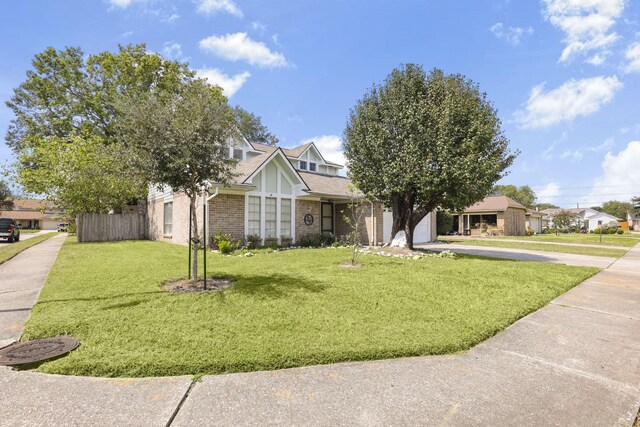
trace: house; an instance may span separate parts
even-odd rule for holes
[[[0,217],[12,218],[24,229],[56,230],[59,223],[64,220],[64,210],[50,202],[44,200],[34,199],[26,199],[18,198],[13,200],[14,204],[13,210],[0,210]]]
[[[549,216],[549,227],[553,227],[553,217],[563,211],[567,211],[573,214],[576,218],[576,227],[582,228],[591,231],[597,229],[603,225],[606,225],[612,222],[618,223],[619,218],[590,208],[573,208],[567,209],[551,208],[540,211]]]
[[[636,231],[640,231],[640,215],[633,212],[629,212],[627,213],[627,217],[628,229],[631,230]]]
[[[527,230],[533,230],[537,234],[542,233],[543,225],[543,220],[544,214],[536,210],[528,209],[525,215],[525,225]]]
[[[352,182],[341,174],[343,166],[326,160],[313,142],[289,149],[249,142],[241,137],[234,139],[229,155],[237,161],[232,182],[225,186],[213,183],[208,193],[198,199],[197,205],[205,210],[207,235],[212,236],[220,232],[231,235],[232,240],[245,241],[258,238],[262,244],[275,243],[279,244],[296,243],[304,236],[323,234],[346,235],[352,230],[343,215],[349,215],[353,194]],[[184,244],[188,242],[189,228],[189,200],[185,195],[165,189],[152,188],[148,200],[149,238]],[[390,221],[380,202],[367,200],[361,196],[357,199],[364,204],[364,214],[361,220],[361,243],[370,245],[383,243],[387,237],[384,233]],[[429,227],[423,227],[424,238],[416,237],[415,242],[435,240],[435,213],[429,216]],[[199,207],[198,218],[203,219],[203,209]],[[198,227],[202,231],[202,221]]]
[[[459,213],[453,216],[454,227],[453,231],[467,235],[480,235],[484,232],[490,230],[498,234],[509,236],[517,236],[526,234],[526,226],[527,208],[509,197],[500,195],[501,196],[489,196]]]

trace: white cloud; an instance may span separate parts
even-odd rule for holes
[[[161,22],[168,23],[172,23],[176,21],[176,20],[180,18],[180,15],[176,14],[177,13],[172,13],[172,14],[164,18],[161,18]]]
[[[615,145],[615,140],[611,137],[609,138],[608,138],[602,143],[596,146],[588,147],[587,148],[588,151],[595,152],[601,152],[609,150]]]
[[[250,26],[252,30],[260,34],[265,34],[263,33],[267,30],[267,26],[261,22],[259,21],[253,21]]]
[[[181,49],[181,45],[179,43],[171,41],[165,43],[162,51],[164,57],[173,60],[181,59],[183,57],[183,53]]]
[[[136,1],[137,0],[110,0],[110,4],[115,7],[124,8],[122,9],[126,8]]]
[[[231,77],[225,74],[217,68],[203,68],[195,70],[199,77],[206,79],[210,84],[219,86],[222,88],[225,95],[230,98],[243,86],[251,75],[249,72],[244,72]]]
[[[283,54],[272,51],[263,43],[252,40],[245,32],[229,34],[221,36],[211,36],[200,41],[199,46],[202,50],[216,55],[224,59],[232,61],[238,61],[242,60],[252,65],[264,68],[284,67],[288,65],[287,61]]]
[[[509,44],[516,46],[520,44],[523,37],[533,34],[533,28],[511,27],[506,28],[503,23],[499,22],[488,29],[498,38],[505,41]]]
[[[561,159],[570,159],[573,161],[579,161],[583,159],[584,155],[580,150],[574,150],[576,151],[569,150],[564,151],[560,156]]]
[[[121,34],[122,39],[123,38],[126,38],[130,37],[135,33],[132,31],[127,31]]]
[[[566,36],[564,40],[566,45],[559,60],[561,62],[566,62],[578,55],[585,55],[596,51],[596,56],[591,57],[591,62],[596,64],[604,62],[602,58],[597,56],[597,53],[611,46],[619,37],[617,33],[611,31],[624,9],[626,0],[543,0],[544,7],[543,16],[556,27],[563,31]]]
[[[214,14],[212,13],[222,12],[230,14],[239,18],[243,17],[243,13],[241,10],[233,0],[196,0],[197,8],[198,12],[205,14]]]
[[[584,199],[591,205],[614,199],[624,201],[628,201],[633,197],[638,195],[638,189],[640,189],[640,146],[640,141],[630,141],[624,150],[616,154],[609,152],[606,154],[602,162],[602,170],[601,175],[594,180],[591,194]],[[615,196],[610,195],[614,192]]]
[[[555,182],[551,182],[540,189],[536,190],[536,194],[538,203],[555,203],[560,195],[560,187]]]
[[[615,94],[623,85],[616,76],[607,77],[602,76],[578,80],[572,79],[555,89],[545,92],[544,83],[536,86],[532,89],[526,105],[514,114],[516,119],[524,128],[544,128],[561,122],[570,121],[579,116],[585,116],[598,111],[602,105],[609,103],[613,98]]]
[[[625,69],[626,72],[640,72],[640,42],[637,42],[629,46],[625,53],[625,58],[629,61]]]
[[[336,135],[323,135],[305,139],[299,143],[304,144],[311,142],[314,142],[322,155],[326,160],[337,163],[342,165],[346,165],[346,159],[342,151],[342,141],[340,137]]]

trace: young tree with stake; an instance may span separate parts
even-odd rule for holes
[[[202,79],[187,79],[178,93],[162,96],[152,94],[134,97],[123,103],[121,110],[127,119],[128,134],[135,135],[135,145],[142,148],[141,159],[146,166],[153,182],[161,186],[167,186],[178,192],[184,192],[189,199],[192,212],[192,236],[199,236],[196,201],[198,197],[204,194],[209,183],[227,184],[232,175],[232,169],[234,162],[229,156],[229,143],[234,127],[231,111],[219,87],[212,87]],[[199,244],[193,244],[193,278],[197,281],[197,257]]]

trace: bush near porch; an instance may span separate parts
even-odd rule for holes
[[[256,253],[253,257],[209,255],[210,275],[234,278],[236,284],[220,293],[168,293],[160,286],[166,279],[186,275],[186,248],[162,242],[136,241],[79,244],[70,239],[63,246],[25,330],[22,340],[63,334],[76,336],[83,344],[68,356],[42,364],[38,371],[63,374],[118,377],[135,377],[268,370],[314,364],[460,352],[486,339],[597,272],[594,268],[466,257],[411,260],[370,256],[361,258],[362,269],[343,269],[338,265],[349,258],[348,248],[305,249]]]

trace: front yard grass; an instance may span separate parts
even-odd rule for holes
[[[494,247],[531,250],[547,252],[554,252],[596,256],[619,258],[627,253],[627,249],[619,249],[562,245],[550,245],[542,243],[528,242],[516,242],[504,241],[492,238],[480,239],[476,240],[467,238],[459,238],[448,236],[438,236],[439,240],[468,245],[490,247]]]
[[[73,335],[81,341],[81,347],[67,356],[38,366],[38,371],[61,374],[118,377],[133,377],[269,370],[306,365],[459,352],[474,346],[596,273],[598,269],[552,264],[466,257],[407,260],[362,255],[363,268],[348,270],[337,265],[349,257],[349,249],[304,249],[258,254],[252,257],[212,255],[208,257],[209,275],[234,278],[237,283],[220,293],[168,293],[160,286],[165,279],[185,276],[187,248],[167,243],[143,241],[78,244],[71,237],[64,243],[24,332],[22,340],[59,335]]]
[[[20,240],[19,242],[9,243],[4,240],[0,243],[0,264],[4,263],[17,255],[23,251],[54,236],[58,234],[57,232],[53,232],[35,236],[26,240]]]

